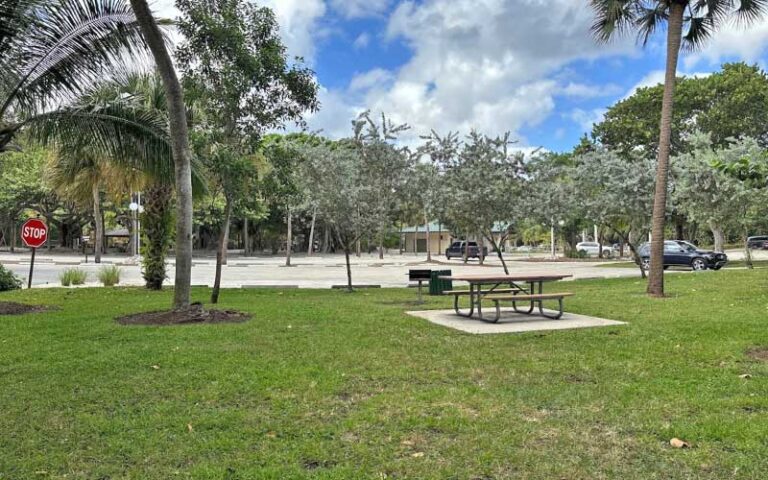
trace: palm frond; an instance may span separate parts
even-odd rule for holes
[[[638,42],[646,46],[649,40],[650,36],[654,34],[659,26],[668,20],[668,11],[665,4],[660,2],[651,8],[641,5],[637,5],[635,10],[636,14],[634,25],[637,30]]]
[[[768,0],[741,0],[738,9],[737,7],[734,14],[738,23],[742,25],[749,25],[758,21],[768,13]]]
[[[638,0],[590,0],[591,7],[595,13],[595,20],[590,30],[595,39],[602,43],[606,43],[616,36],[621,36],[627,34],[635,24],[636,18],[637,4],[642,2]]]
[[[27,9],[26,14],[28,18],[24,30],[15,36],[3,57],[14,57],[12,72],[17,80],[10,90],[5,80],[0,98],[3,102],[1,116],[12,103],[18,109],[35,111],[52,103],[74,98],[98,81],[111,77],[124,75],[142,65],[142,60],[148,61],[147,49],[139,26],[127,0],[53,0]]]

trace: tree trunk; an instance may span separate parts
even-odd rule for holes
[[[380,234],[382,235],[379,235],[378,250],[378,255],[380,260],[384,260],[384,234]]]
[[[356,256],[359,257],[361,256],[361,240],[359,239],[357,240],[356,241]]]
[[[313,213],[311,223],[308,246],[308,250],[307,252],[308,256],[312,256],[314,251],[314,238],[316,221],[317,211],[317,207],[313,207]]]
[[[425,225],[426,244],[427,254],[427,261],[430,262],[432,261],[431,255],[430,240],[430,230],[429,219],[426,213],[426,211],[424,215]]]
[[[103,220],[101,212],[99,186],[98,182],[94,182],[92,189],[93,210],[94,222],[94,237],[93,241],[94,249],[94,263],[101,263],[103,240]]]
[[[217,260],[215,274],[215,279],[211,297],[211,303],[216,305],[219,297],[223,262],[228,243],[230,224],[232,209],[232,203],[230,199],[227,198],[225,208],[225,217],[220,234],[217,251]]]
[[[350,252],[349,248],[345,245],[344,247],[346,267],[347,279],[347,290],[350,294],[353,292],[352,282],[352,278],[350,260]]]
[[[668,23],[667,54],[664,90],[663,94],[658,155],[658,160],[652,219],[652,236],[650,257],[651,261],[647,291],[650,296],[657,297],[664,297],[664,281],[663,258],[664,235],[667,195],[672,119],[677,66],[681,43],[683,18],[685,5],[677,2],[670,2]]]
[[[399,224],[399,254],[402,255],[403,253],[404,247],[403,226],[402,222],[401,221]]]
[[[243,220],[243,236],[244,252],[244,256],[250,256],[250,245],[249,230],[248,232],[249,226],[249,222],[246,216]]]
[[[16,248],[17,229],[16,220],[15,218],[12,222],[11,229],[10,250],[11,253],[15,253]]]
[[[438,254],[439,256],[442,252],[442,226],[440,222],[438,224]]]
[[[748,230],[745,230],[744,234],[745,256],[745,264],[747,269],[753,269],[754,267],[752,259],[751,250],[748,243],[748,238],[749,234]]]
[[[154,58],[157,69],[162,79],[166,94],[169,119],[169,126],[175,170],[175,185],[177,198],[176,231],[175,251],[176,255],[176,267],[173,306],[177,309],[187,308],[190,304],[192,253],[192,215],[193,211],[191,173],[191,154],[188,138],[188,130],[183,93],[170,56],[165,45],[165,40],[152,15],[146,0],[130,0],[137,20]]]
[[[714,222],[710,222],[709,224],[711,232],[712,232],[714,241],[714,250],[721,253],[724,251],[725,235],[722,227]]]
[[[329,228],[326,224],[324,227],[324,234],[323,238],[322,253],[326,255],[329,251],[330,245],[330,233]]]
[[[493,247],[497,253],[498,257],[500,260],[503,268],[506,275],[509,275],[509,271],[501,250],[500,245],[505,241],[506,237],[500,237],[498,244],[494,239],[492,232],[491,235],[487,237]]]
[[[621,237],[622,243],[626,243],[630,250],[633,260],[640,270],[642,280],[647,278],[645,270],[642,267],[642,261],[640,256],[635,247],[637,239],[635,238],[636,236],[633,230],[628,230],[630,231],[626,233],[616,230],[615,230],[617,234]]]
[[[292,213],[290,207],[287,210],[287,232],[286,251],[286,255],[285,266],[291,267],[292,241],[293,243],[292,234]]]
[[[479,263],[480,265],[484,265],[485,258],[484,251],[485,244],[484,239],[482,235],[479,235],[478,250],[479,259]]]

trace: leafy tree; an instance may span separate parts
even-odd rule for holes
[[[19,152],[7,152],[0,157],[0,220],[3,226],[3,238],[6,244],[10,245],[12,252],[15,248],[18,236],[17,228],[21,220],[24,210],[31,207],[50,194],[50,190],[41,180],[48,155],[48,151],[42,148],[26,145]]]
[[[292,65],[288,61],[275,16],[270,8],[256,6],[243,0],[178,0],[177,6],[181,12],[179,30],[185,39],[176,52],[188,99],[196,105],[200,112],[195,128],[198,133],[207,136],[215,145],[215,151],[207,149],[211,157],[208,163],[218,180],[226,201],[217,261],[217,278],[220,282],[221,267],[226,251],[233,204],[246,183],[234,176],[254,173],[247,166],[253,164],[257,138],[267,129],[282,127],[285,121],[300,121],[303,112],[316,110],[317,85],[312,71],[302,66],[298,60]],[[215,285],[212,300],[217,300],[219,290]]]
[[[416,162],[412,167],[407,179],[401,200],[402,204],[399,209],[399,216],[414,218],[413,224],[424,223],[427,240],[427,262],[432,261],[431,250],[429,245],[430,231],[430,223],[436,219],[444,219],[444,207],[445,195],[443,191],[443,179],[438,166],[430,162]]]
[[[586,217],[616,233],[629,248],[636,263],[640,268],[642,278],[646,277],[637,249],[638,243],[648,232],[653,199],[655,165],[653,160],[643,155],[634,154],[634,158],[629,162],[621,155],[605,149],[598,150],[575,157],[575,164],[570,171],[580,196],[579,201],[583,207]]]
[[[371,116],[369,111],[361,113],[353,122],[354,139],[362,160],[361,170],[366,185],[373,189],[374,201],[366,213],[372,217],[378,226],[373,233],[378,244],[379,258],[383,258],[384,250],[384,240],[395,221],[397,214],[398,200],[403,194],[407,175],[413,160],[407,147],[398,147],[395,143],[399,134],[411,128],[407,124],[395,125],[382,112],[379,124]]]
[[[592,27],[593,34],[600,42],[607,42],[613,37],[634,30],[644,46],[660,25],[666,23],[667,30],[665,80],[662,100],[657,169],[652,225],[651,266],[647,292],[652,296],[664,296],[663,251],[669,165],[671,147],[674,95],[677,65],[681,46],[691,49],[699,48],[722,24],[734,18],[743,25],[759,20],[768,8],[768,3],[761,1],[699,0],[589,0],[597,17]]]
[[[380,227],[379,219],[369,214],[378,204],[379,199],[374,195],[378,190],[366,182],[371,179],[364,172],[364,162],[357,147],[351,141],[345,140],[331,145],[325,143],[304,147],[302,153],[307,158],[311,158],[314,172],[313,176],[317,181],[313,194],[325,221],[332,230],[335,238],[345,255],[347,278],[347,291],[353,292],[350,255],[356,243],[364,235]]]
[[[459,142],[456,134],[450,134],[442,138],[433,133],[422,150],[429,154],[443,172],[442,187],[445,191],[445,219],[452,228],[465,235],[476,234],[487,240],[497,253],[505,273],[509,272],[500,247],[513,231],[515,223],[524,217],[526,213],[519,201],[525,189],[523,174],[523,154],[509,152],[509,133],[494,139],[472,130],[465,142]],[[503,230],[499,239],[494,234],[496,230]]]
[[[691,146],[687,139],[697,131],[709,134],[715,147],[726,147],[730,138],[755,137],[764,146],[768,140],[768,110],[761,107],[768,102],[768,75],[757,66],[750,66],[744,63],[729,63],[723,65],[722,70],[705,77],[679,77],[676,82],[671,138],[671,155],[677,155],[690,152]],[[603,120],[594,126],[592,133],[593,138],[605,147],[622,153],[628,156],[640,152],[654,157],[657,152],[660,119],[659,115],[664,89],[663,84],[639,89],[631,96],[608,108]]]
[[[581,198],[580,185],[575,181],[573,176],[574,160],[572,155],[557,154],[549,152],[544,153],[540,152],[535,155],[526,163],[526,175],[528,179],[528,194],[526,200],[531,207],[531,211],[528,216],[550,227],[552,231],[560,230],[565,240],[565,252],[568,257],[576,254],[576,245],[578,241],[578,234],[585,226],[585,219],[587,215],[584,204]]]

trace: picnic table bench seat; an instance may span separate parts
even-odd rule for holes
[[[498,289],[480,291],[479,293],[488,295],[498,293],[507,293],[518,292],[522,290],[515,288],[510,288]],[[470,295],[472,292],[469,290],[450,290],[446,291],[442,291],[444,295]],[[478,292],[476,291],[473,293],[478,294]]]
[[[501,316],[500,303],[507,301],[512,302],[513,307],[516,312],[523,313],[530,313],[536,304],[541,315],[547,318],[558,319],[563,315],[563,298],[575,295],[570,292],[556,292],[554,293],[522,294],[502,295],[504,294],[490,294],[483,296],[484,300],[489,300],[494,302],[496,313],[494,319],[483,319],[496,323]],[[559,309],[554,316],[544,312],[543,303],[546,300],[558,300]],[[530,307],[528,312],[520,312],[517,306],[517,302],[530,302]],[[479,312],[481,317],[483,312]]]

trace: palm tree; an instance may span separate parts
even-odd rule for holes
[[[4,0],[0,5],[0,76],[0,152],[19,148],[12,143],[20,132],[61,118],[69,103],[103,79],[120,76],[142,64],[141,57],[146,55],[146,48],[139,26],[125,0]],[[113,123],[113,119],[107,116],[93,115],[84,120],[92,112],[82,111],[75,112],[81,121],[68,124],[95,138],[104,133],[104,127]],[[101,137],[101,142],[115,146],[121,137]],[[125,61],[130,54],[132,61]]]
[[[175,171],[176,205],[176,270],[173,305],[175,309],[184,309],[190,306],[192,254],[192,215],[193,203],[192,180],[192,154],[189,143],[189,133],[182,89],[174,68],[172,60],[166,47],[162,33],[148,5],[146,0],[130,0],[133,9],[142,31],[153,56],[164,85],[166,94],[170,135]]]
[[[56,151],[49,161],[45,172],[47,183],[62,197],[81,205],[91,204],[92,208],[94,227],[94,263],[100,263],[104,241],[103,222],[103,216],[101,208],[101,196],[103,191],[118,201],[125,192],[134,189],[142,180],[142,175],[136,170],[127,170],[101,156],[97,149],[87,148],[72,149],[65,146]]]
[[[633,32],[637,34],[638,41],[645,45],[652,34],[666,23],[667,33],[667,46],[665,80],[661,115],[656,182],[652,222],[651,264],[647,292],[651,296],[659,297],[664,296],[663,249],[673,104],[677,65],[681,47],[691,50],[699,49],[725,22],[735,19],[741,26],[754,22],[761,18],[768,9],[768,1],[762,0],[589,0],[597,18],[592,26],[592,33],[599,42],[607,42],[615,36]]]

